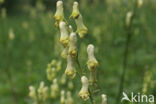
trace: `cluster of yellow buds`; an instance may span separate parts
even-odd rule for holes
[[[38,100],[41,101],[45,101],[48,97],[48,87],[45,86],[43,80],[40,84],[39,88],[38,89]]]
[[[29,86],[29,97],[33,99],[34,103],[32,104],[38,104],[38,102],[44,102],[48,97],[48,87],[44,85],[44,84],[43,80],[41,83],[40,81],[40,85],[38,89],[37,88],[37,93],[35,87],[33,86]]]
[[[35,102],[37,100],[37,96],[35,87],[33,86],[29,86],[29,97],[33,99]]]
[[[55,60],[52,60],[50,64],[49,63],[46,71],[47,71],[47,79],[51,81],[56,77],[57,72],[61,70],[61,65],[62,65],[61,61],[56,62],[58,61]]]
[[[51,98],[55,99],[56,98],[58,97],[59,91],[59,86],[57,82],[57,79],[55,79],[54,78],[53,83],[51,86]]]
[[[104,94],[101,95],[102,99],[102,104],[107,104],[107,96]]]
[[[89,88],[89,82],[86,76],[82,76],[81,79],[82,87],[79,93],[80,98],[85,99],[83,100],[87,100],[88,99],[90,94],[89,93],[88,86]]]
[[[65,99],[65,91],[63,90],[61,91],[60,104],[74,104],[74,101],[71,95],[71,92],[69,91],[68,90],[67,95]]]
[[[71,80],[72,79],[76,76],[76,69],[74,67],[74,59],[69,55],[68,54],[67,61],[67,66],[65,72],[66,75],[70,76]]]

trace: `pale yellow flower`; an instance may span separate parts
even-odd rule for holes
[[[87,49],[88,57],[88,63],[87,61],[88,68],[90,71],[92,70],[96,70],[95,69],[98,65],[98,61],[96,59],[94,55],[94,47],[91,43],[90,46],[89,44]]]
[[[74,57],[73,58],[77,56],[77,37],[76,33],[72,32],[71,31],[70,38],[69,49],[68,53],[72,56],[70,57]]]
[[[61,1],[57,1],[57,2],[56,6],[57,4],[56,8],[56,12],[54,16],[54,17],[56,21],[55,26],[57,27],[59,25],[60,21],[63,21],[64,19],[64,15],[63,2]]]
[[[40,84],[39,88],[38,89],[38,99],[41,101],[45,101],[47,99],[48,95],[48,87],[45,86],[43,80]]]
[[[66,104],[74,104],[74,101],[71,95],[71,92],[69,91],[68,90],[67,95]]]
[[[61,56],[65,59],[67,59],[68,53],[68,47],[65,47],[61,53]]]
[[[67,61],[67,66],[65,72],[66,75],[70,76],[71,80],[72,79],[76,76],[76,69],[74,67],[74,59],[69,55],[68,54]]]
[[[138,7],[141,8],[143,4],[143,0],[138,0]]]
[[[9,38],[10,40],[14,40],[15,36],[13,29],[11,28],[9,31]]]
[[[38,99],[37,98],[36,94],[36,90],[34,86],[29,86],[29,97],[30,97],[34,100]]]
[[[62,90],[61,93],[60,103],[62,104],[66,104],[65,101],[65,92],[66,91]]]
[[[82,87],[79,93],[80,98],[84,99],[82,100],[87,100],[88,99],[90,94],[89,93],[88,89],[89,85],[89,82],[86,76],[82,76],[81,79]]]
[[[82,15],[80,14],[77,19],[75,19],[76,24],[77,28],[76,32],[79,34],[80,38],[83,38],[86,33],[87,35],[88,30],[86,26],[84,25]]]
[[[61,35],[60,39],[60,43],[65,47],[68,47],[69,43],[69,33],[68,28],[65,22],[61,21],[63,22],[60,22],[59,26],[60,30],[60,35]]]
[[[104,94],[101,95],[102,99],[102,103],[100,104],[107,104],[107,96]]]
[[[130,25],[133,14],[133,12],[131,11],[129,11],[126,16],[126,26],[129,27]]]
[[[73,4],[73,10],[71,16],[72,17],[75,19],[77,19],[78,18],[80,14],[78,6],[79,5],[78,2],[75,1]]]
[[[51,98],[55,99],[55,97],[56,99],[59,93],[59,86],[57,82],[57,79],[55,79],[54,78],[53,83],[51,86]]]

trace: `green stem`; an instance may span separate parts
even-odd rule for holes
[[[78,74],[80,77],[81,78],[84,74],[80,64],[78,59],[78,55],[77,54],[76,62],[81,72],[81,76],[78,72]],[[91,100],[91,104],[95,104],[95,102],[92,95],[91,91],[88,87],[90,102]]]
[[[91,91],[88,87],[89,94],[90,94],[89,98],[90,98],[92,104],[95,104],[95,102],[92,95]]]
[[[78,58],[78,54],[77,53],[76,62],[80,70],[81,74],[81,76],[84,75],[83,70],[81,66]]]

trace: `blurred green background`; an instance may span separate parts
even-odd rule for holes
[[[62,48],[59,42],[59,33],[54,24],[55,22],[53,18],[55,11],[56,0],[0,0],[0,104],[31,104],[32,102],[28,96],[29,90],[29,85],[39,86],[40,81],[45,81],[46,85],[48,86],[52,83],[46,80],[46,72],[47,64],[51,62],[52,59],[61,60],[63,63],[61,71],[57,77],[59,79],[66,67],[66,60],[63,60],[60,55],[62,50]],[[107,95],[109,104],[114,104],[117,96],[119,87],[121,74],[123,69],[123,61],[126,39],[126,32],[125,23],[126,13],[134,9],[134,0],[79,0],[80,7],[80,11],[83,16],[84,22],[89,29],[87,36],[83,39],[79,39],[78,43],[78,47],[80,63],[84,68],[87,61],[87,53],[86,51],[87,45],[91,43],[95,45],[95,55],[99,62],[98,73],[98,83],[101,89],[98,95],[95,95],[96,104],[101,104],[101,94],[104,93]],[[142,7],[137,9],[135,17],[132,24],[131,35],[132,35],[131,42],[129,47],[127,71],[125,76],[124,91],[128,93],[134,92],[137,93],[142,93],[144,89],[146,89],[145,94],[152,94],[156,96],[156,19],[156,0],[143,0],[143,4]],[[80,81],[76,77],[73,82],[76,85],[72,93],[76,104],[90,104],[89,100],[83,102],[77,95],[81,87]],[[64,0],[64,10],[67,19],[72,11],[72,7],[74,0]],[[52,101],[52,104],[59,104],[59,98]],[[60,86],[63,90],[67,86]],[[72,20],[68,23],[71,23],[75,27]],[[51,103],[46,102],[46,104],[50,104]]]

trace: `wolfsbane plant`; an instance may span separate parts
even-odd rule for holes
[[[96,92],[97,88],[96,72],[96,68],[99,66],[98,62],[95,57],[94,52],[94,46],[93,44],[89,44],[86,50],[87,50],[88,56],[88,60],[86,63],[88,67],[90,73],[90,77],[88,79],[87,74],[87,72],[83,70],[83,69],[80,64],[78,57],[78,50],[77,46],[78,36],[79,34],[80,39],[84,38],[88,31],[88,29],[85,25],[83,21],[83,18],[79,10],[79,6],[78,2],[74,2],[73,5],[73,10],[70,19],[73,18],[75,21],[77,28],[75,32],[72,28],[72,27],[65,18],[64,14],[63,1],[57,1],[56,6],[56,12],[54,16],[55,21],[56,19],[55,25],[58,29],[60,33],[60,39],[59,41],[62,45],[64,49],[62,51],[61,56],[65,59],[67,60],[67,66],[62,76],[62,78],[60,78],[62,86],[63,84],[64,86],[67,82],[65,77],[69,75],[70,81],[68,84],[68,88],[69,90],[65,91],[65,89],[60,89],[60,86],[57,78],[57,75],[62,68],[62,65],[55,60],[53,60],[49,65],[48,63],[47,72],[47,79],[52,82],[51,86],[49,87],[51,91],[50,90],[50,94],[48,94],[48,87],[44,87],[44,82],[41,82],[38,92],[38,94],[34,86],[30,86],[29,89],[30,89],[29,96],[33,99],[34,103],[35,104],[39,104],[44,102],[47,98],[55,99],[60,96],[60,104],[76,104],[73,99],[70,91],[73,87],[72,80],[73,79],[78,76],[79,79],[80,77],[81,82],[76,82],[78,83],[82,83],[82,86],[78,94],[77,94],[81,99],[85,101],[89,99],[90,99],[91,103],[92,104],[96,104],[95,99],[94,92]],[[102,95],[101,103],[103,104],[107,104],[107,100],[106,95]],[[43,102],[40,102],[40,98],[41,94],[43,99],[41,101]],[[78,69],[77,68],[76,70],[75,64],[79,65],[78,66]],[[44,92],[43,93],[40,94],[39,92]],[[79,69],[81,73],[77,70]]]
[[[81,37],[79,38],[84,38],[88,31],[87,27],[84,25],[83,18],[79,10],[79,6],[78,2],[74,2],[73,5],[73,10],[71,15],[70,18],[73,18],[75,21],[77,28],[76,32],[75,33],[72,29],[72,26],[67,22],[64,16],[64,12],[61,11],[62,14],[58,15],[57,19],[58,18],[60,18],[60,21],[56,19],[56,15],[57,15],[59,10],[58,6],[57,6],[55,15],[54,17],[56,21],[59,25],[59,28],[58,26],[61,35],[60,40],[60,41],[64,48],[63,53],[62,51],[64,57],[62,57],[67,59],[67,67],[65,71],[65,74],[71,78],[73,80],[76,75],[77,72],[81,77],[82,88],[81,89],[79,93],[80,98],[84,99],[82,100],[86,100],[89,98],[91,99],[91,103],[94,104],[95,104],[94,98],[92,95],[92,93],[89,88],[89,83],[90,85],[90,86],[95,85],[96,85],[97,82],[96,77],[96,67],[98,66],[98,62],[95,57],[94,54],[94,45],[90,44],[89,44],[87,49],[88,55],[88,63],[87,61],[88,68],[90,72],[90,77],[89,81],[87,77],[84,73],[79,62],[78,58],[77,43],[76,45],[78,38],[77,39],[77,34]],[[74,66],[74,63],[77,63],[82,73],[80,75]],[[61,3],[61,7],[63,8],[63,2],[58,0],[57,5]],[[64,17],[64,19],[61,19],[62,18],[60,17]],[[63,10],[62,8],[61,10]]]

